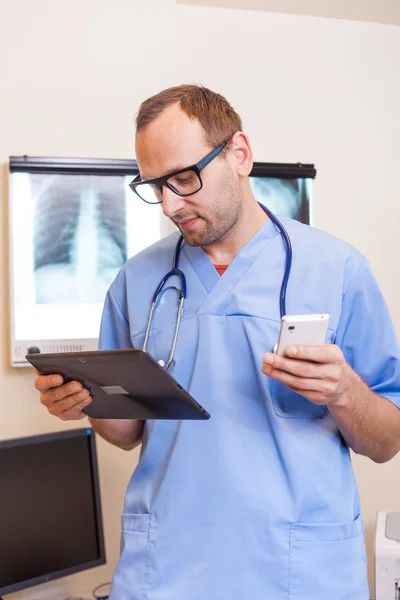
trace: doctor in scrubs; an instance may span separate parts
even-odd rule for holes
[[[283,358],[273,353],[280,326],[279,297],[286,257],[281,232],[253,198],[248,178],[254,159],[239,116],[224,97],[203,87],[187,85],[162,91],[142,104],[137,118],[136,153],[141,175],[133,184],[132,202],[161,201],[163,212],[180,230],[128,260],[107,292],[101,327],[100,348],[107,349],[143,347],[151,300],[161,278],[170,270],[179,233],[184,237],[178,263],[186,278],[187,296],[175,352],[168,372],[212,414],[209,421],[149,421],[91,420],[93,428],[109,442],[128,450],[142,442],[141,458],[128,486],[122,520],[121,556],[114,575],[111,593],[112,600],[367,600],[366,554],[360,502],[348,448],[379,462],[389,461],[400,448],[400,357],[398,343],[386,304],[365,258],[351,246],[323,232],[287,218],[281,219],[293,246],[293,261],[286,299],[288,314],[330,313],[331,319],[325,346],[291,346]],[[92,401],[88,392],[77,382],[64,384],[59,376],[39,376],[35,384],[48,411],[64,420],[83,418],[82,408]],[[152,324],[146,349],[158,360],[168,361],[177,315],[177,293],[171,288],[162,294]],[[218,153],[195,176],[190,168],[219,147]],[[192,177],[198,178],[195,192],[181,195]],[[166,286],[180,285],[176,277]]]

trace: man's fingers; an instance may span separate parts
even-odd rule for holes
[[[35,386],[37,390],[41,392],[46,391],[51,388],[59,386],[63,383],[63,379],[61,375],[55,375],[57,374],[49,375],[42,375],[35,369],[39,375],[35,381]]]
[[[334,367],[332,365],[320,364],[313,362],[287,358],[283,356],[278,356],[270,353],[263,356],[263,360],[266,366],[271,368],[271,369],[283,371],[299,377],[303,377],[313,379],[321,379],[330,378],[332,374],[331,371]]]
[[[73,409],[72,409],[65,411],[59,415],[59,418],[64,421],[75,420],[80,420],[86,417],[87,416],[83,411],[82,413],[82,409],[78,410],[77,406]]]
[[[63,420],[80,420],[84,419],[87,415],[85,413],[81,412],[77,414],[76,413],[76,417],[73,413],[71,416],[66,416],[68,417]]]
[[[36,389],[41,392],[40,396],[40,400],[43,405],[47,407],[48,412],[64,421],[69,420],[82,420],[86,415],[81,411],[91,403],[92,399],[88,390],[82,387],[82,384],[76,381],[69,382],[64,384],[62,376],[58,375],[42,375],[35,369],[38,374],[35,384]]]
[[[336,392],[336,382],[328,379],[298,377],[290,373],[276,369],[272,369],[264,364],[262,367],[262,372],[266,375],[281,382],[294,391],[308,397],[308,393],[315,393],[321,396],[328,396]]]
[[[81,411],[92,402],[92,398],[87,390],[83,390],[79,394],[75,394],[52,404],[47,409],[51,415],[59,418],[64,421],[68,421],[72,419],[82,419],[85,415]]]
[[[342,352],[339,347],[333,344],[326,344],[322,346],[300,345],[292,345],[287,348],[285,354],[287,357],[294,358],[297,360],[302,360],[320,363],[340,363],[344,361],[344,358]]]
[[[335,374],[331,371],[342,367],[345,362],[344,357],[340,349],[336,345],[314,346],[305,346],[297,345],[288,347],[284,356],[280,356],[273,353],[266,353],[263,357],[263,362],[274,369],[278,369],[292,373],[300,376],[314,378],[329,378]]]
[[[40,399],[41,403],[47,407],[54,403],[62,400],[74,394],[77,394],[82,391],[82,385],[78,382],[68,382],[68,383],[57,387],[53,389],[46,388],[47,391],[42,392]]]
[[[324,384],[323,380],[317,379],[304,378],[300,378],[287,372],[276,369],[272,369],[264,364],[262,367],[262,371],[264,374],[285,384],[287,387],[296,388],[296,390],[304,390],[315,389],[319,386]]]
[[[51,401],[50,402],[48,398],[46,402],[42,400],[42,404],[44,404],[52,415],[60,416],[62,412],[72,409],[76,405],[80,403],[84,406],[90,401],[90,395],[88,390],[83,389],[76,394],[70,394],[59,399]],[[49,392],[49,394],[54,393],[54,392]]]

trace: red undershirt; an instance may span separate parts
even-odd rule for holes
[[[224,273],[228,266],[229,265],[214,265],[215,268],[220,276]]]

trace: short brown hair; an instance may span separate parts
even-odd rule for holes
[[[176,103],[180,103],[180,108],[192,119],[198,119],[206,135],[206,141],[214,148],[224,141],[228,141],[237,131],[242,131],[242,120],[230,104],[223,96],[200,85],[181,85],[166,89],[144,101],[140,107],[136,119],[136,128],[137,134],[154,120],[169,106]]]

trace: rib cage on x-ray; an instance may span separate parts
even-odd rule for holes
[[[127,259],[127,242],[124,180],[120,176],[56,175],[43,177],[39,174],[31,175],[31,189],[36,205],[34,220],[34,262],[36,299],[36,303],[63,302],[98,302],[103,300],[110,281]]]

